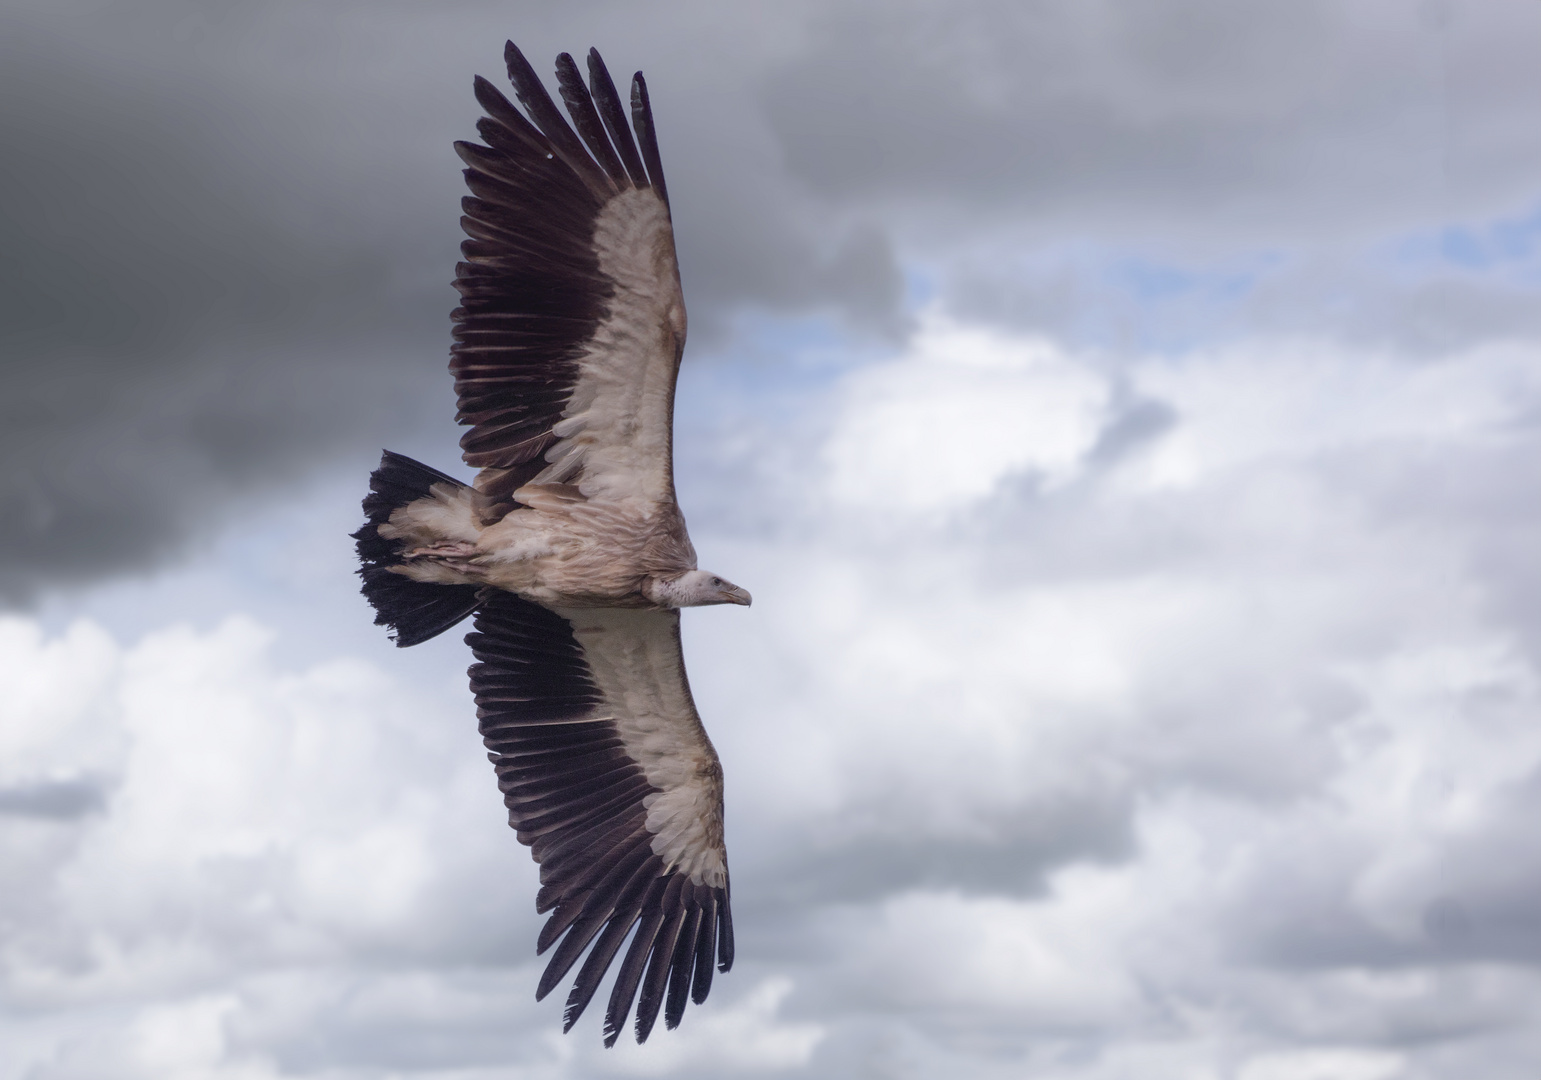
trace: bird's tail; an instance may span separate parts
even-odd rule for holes
[[[465,485],[447,475],[400,454],[384,450],[379,467],[370,476],[370,492],[362,503],[368,522],[353,534],[360,563],[359,574],[363,580],[362,591],[376,612],[374,623],[390,627],[397,647],[416,645],[443,632],[477,610],[478,586],[415,581],[389,569],[402,563],[403,540],[380,537],[378,530],[398,507],[429,496],[432,485],[447,483],[462,489]]]

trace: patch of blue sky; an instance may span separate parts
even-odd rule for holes
[[[833,421],[838,382],[852,368],[879,358],[875,345],[834,317],[742,312],[734,321],[731,333],[714,342],[711,351],[685,358],[676,387],[674,473],[681,504],[685,507],[705,560],[725,535],[764,537],[786,526],[784,488],[817,467],[812,459]]]
[[[1261,252],[1219,267],[1193,268],[1158,261],[1142,256],[1114,256],[1105,263],[1101,276],[1106,283],[1120,289],[1138,301],[1162,303],[1179,297],[1223,304],[1244,299],[1268,272],[1285,262],[1283,256],[1272,252]]]
[[[807,426],[843,375],[852,369],[893,353],[894,346],[865,339],[832,314],[783,314],[765,311],[742,311],[734,317],[730,333],[716,340],[708,351],[688,352],[677,383],[675,416],[677,443],[683,447],[736,443],[750,431],[789,431]],[[693,474],[715,472],[721,464],[697,459],[686,452],[675,458],[682,486],[688,488]]]
[[[1202,275],[1175,266],[1157,263],[1141,258],[1126,258],[1116,262],[1110,267],[1106,277],[1141,300],[1162,301],[1194,293],[1202,283]]]
[[[1432,230],[1424,230],[1397,239],[1391,246],[1390,259],[1416,271],[1451,269],[1482,274],[1496,274],[1513,281],[1541,284],[1541,201],[1527,212],[1499,217],[1482,223],[1450,224]]]
[[[894,346],[866,340],[832,315],[786,315],[763,312],[742,312],[734,318],[732,332],[715,342],[710,351],[687,356],[677,384],[675,417],[677,431],[691,430],[714,441],[727,431],[766,427],[787,428],[799,426],[848,371],[893,353]],[[683,460],[676,466],[690,468]]]
[[[856,329],[832,311],[791,314],[760,309],[744,309],[733,316],[730,333],[717,340],[706,350],[687,354],[686,366],[697,360],[703,368],[722,369],[713,376],[739,381],[748,389],[769,390],[776,386],[825,386],[852,369],[894,354],[899,344]]]
[[[905,307],[908,312],[917,313],[936,301],[941,292],[941,282],[939,274],[933,268],[909,264],[902,269],[905,285]]]
[[[1269,250],[1207,263],[1163,257],[1153,251],[1080,242],[1042,246],[981,248],[952,280],[942,282],[942,293],[956,311],[1032,333],[1046,334],[1069,346],[1117,355],[1187,352],[1231,333],[1250,294],[1287,261]]]
[[[1082,270],[1090,286],[1085,295],[1086,311],[1079,325],[1082,333],[1098,345],[1136,349],[1143,353],[1172,354],[1188,352],[1234,333],[1245,317],[1244,307],[1262,282],[1286,268],[1289,260],[1277,251],[1256,251],[1213,265],[1187,265],[1140,254],[1099,252],[1085,262]]]

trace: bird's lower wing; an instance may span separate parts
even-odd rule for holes
[[[723,837],[721,769],[692,703],[683,667],[677,611],[590,609],[555,611],[500,590],[486,590],[468,641],[478,661],[469,672],[483,735],[518,836],[542,868],[537,910],[553,912],[538,939],[538,953],[557,945],[537,988],[538,1000],[551,991],[592,943],[567,1001],[564,1031],[582,1014],[632,927],[637,929],[619,969],[605,1018],[605,1044],[613,1044],[636,999],[636,1040],[645,1041],[662,1006],[668,1028],[678,1025],[688,998],[700,1004],[710,989],[714,965],[726,972],[734,959],[728,875]]]

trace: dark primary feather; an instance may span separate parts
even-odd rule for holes
[[[478,75],[473,78],[473,93],[488,115],[488,119],[495,127],[506,129],[505,134],[540,154],[542,159],[551,159],[549,142],[536,126],[520,113],[490,81]],[[478,122],[478,128],[481,132],[483,122]],[[489,145],[496,145],[490,138]]]
[[[616,898],[607,905],[606,910],[611,913],[606,928],[596,941],[576,978],[564,1009],[564,1031],[570,1029],[588,1005],[621,945],[645,909],[655,905],[663,890],[662,861],[655,855],[650,855],[640,862],[617,891]]]
[[[717,966],[719,972],[725,972],[731,969],[735,955],[735,947],[731,914],[730,889],[725,888],[718,910],[718,945]]]
[[[592,97],[614,146],[621,158],[632,183],[637,187],[648,186],[647,176],[625,116],[616,87],[597,50],[591,47],[587,57]]]
[[[710,988],[714,952],[724,972],[731,964],[731,930],[724,932],[728,890],[693,884],[679,872],[666,872],[662,858],[653,853],[643,800],[657,791],[626,751],[570,624],[551,610],[497,589],[482,591],[473,632],[466,636],[477,661],[469,672],[483,732],[513,826],[540,865],[542,884],[536,910],[551,913],[537,940],[537,954],[553,950],[536,990],[543,999],[579,965],[564,1011],[564,1030],[583,1014],[629,935],[637,930],[619,966],[603,1021],[606,1045],[612,1044],[637,1000],[636,1038],[645,1041],[663,1005],[668,1027],[678,1025],[687,1000],[703,1001]]]
[[[583,951],[592,941],[609,919],[610,911],[571,918],[566,937],[560,939],[560,943],[539,980],[536,991],[536,1001],[542,1000],[566,975]],[[570,1024],[565,1024],[564,1031],[570,1028]]]
[[[666,892],[661,905],[665,918],[652,948],[652,954],[648,962],[637,1005],[636,1036],[639,1043],[644,1041],[651,1032],[664,999],[664,991],[673,966],[673,960],[688,912],[686,905],[680,902],[680,894],[685,883],[684,879],[676,876]]]
[[[692,982],[692,1000],[697,1004],[704,1002],[709,993],[712,981],[714,954],[716,947],[717,914],[718,900],[716,891],[697,888],[697,898],[703,913],[697,939],[694,960],[694,978]]]
[[[695,901],[693,890],[685,890],[689,896],[685,921],[675,947],[670,966],[669,985],[664,1008],[666,1028],[671,1030],[677,1027],[681,1021],[688,998],[702,917],[702,911]]]
[[[623,821],[620,828],[603,833],[600,841],[588,850],[573,851],[571,857],[559,863],[550,856],[542,861],[542,882],[548,887],[561,892],[563,899],[574,897],[585,913],[593,913],[604,901],[622,878],[631,872],[633,862],[646,857],[652,836],[645,829],[645,814],[637,814],[634,819]]]
[[[613,1045],[625,1023],[638,989],[644,968],[665,918],[665,911],[655,902],[647,908],[647,913],[639,919],[631,944],[617,972],[606,1010],[604,1025],[604,1039],[607,1046]],[[665,883],[658,881],[660,896]]]
[[[564,52],[557,57],[556,68],[561,94],[569,114],[585,144],[619,190],[630,186],[630,180],[609,140],[588,89],[585,85],[574,61],[570,54]]]
[[[667,206],[668,198],[647,87],[641,71],[634,73],[632,88],[632,117],[651,185],[655,188]]]
[[[519,100],[534,123],[548,139],[552,151],[566,162],[602,200],[618,190],[583,147],[529,63],[511,40],[505,44],[505,60],[509,77]]]

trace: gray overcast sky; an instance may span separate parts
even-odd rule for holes
[[[443,350],[459,178],[447,140],[471,133],[467,73],[498,68],[494,38],[516,28],[537,57],[584,39],[657,71],[698,352],[721,348],[738,313],[827,314],[872,333],[903,334],[908,272],[961,313],[1058,335],[1168,344],[1259,329],[1439,348],[1539,327],[1531,288],[1509,275],[1463,275],[1460,263],[1417,268],[1396,245],[1440,244],[1442,229],[1533,216],[1534,178],[1541,169],[1541,74],[1524,60],[1541,29],[1535,4],[1490,5],[1456,13],[1447,5],[1208,4],[790,5],[656,9],[567,4],[560,15],[464,4],[451,11],[409,5],[7,4],[3,49],[3,316],[6,479],[0,592],[24,602],[40,587],[155,565],[245,496],[269,492],[365,437],[439,416],[448,390],[429,361]]]
[[[115,1077],[582,1077],[618,1074],[1249,1080],[1531,1080],[1541,1049],[1541,857],[1533,840],[1541,782],[1541,75],[1541,4],[1155,2],[650,4],[0,3],[0,823],[0,1080]],[[475,734],[458,635],[400,654],[381,640],[356,594],[346,534],[381,446],[455,465],[447,349],[461,177],[449,143],[474,133],[473,73],[499,78],[505,36],[537,62],[598,45],[614,71],[648,73],[674,209],[692,331],[678,410],[680,492],[703,561],[754,591],[754,609],[686,618],[691,680],[725,764],[741,963],[677,1032],[603,1054],[592,1024],[560,1038],[557,1003],[533,1004],[534,868],[507,830]]]

